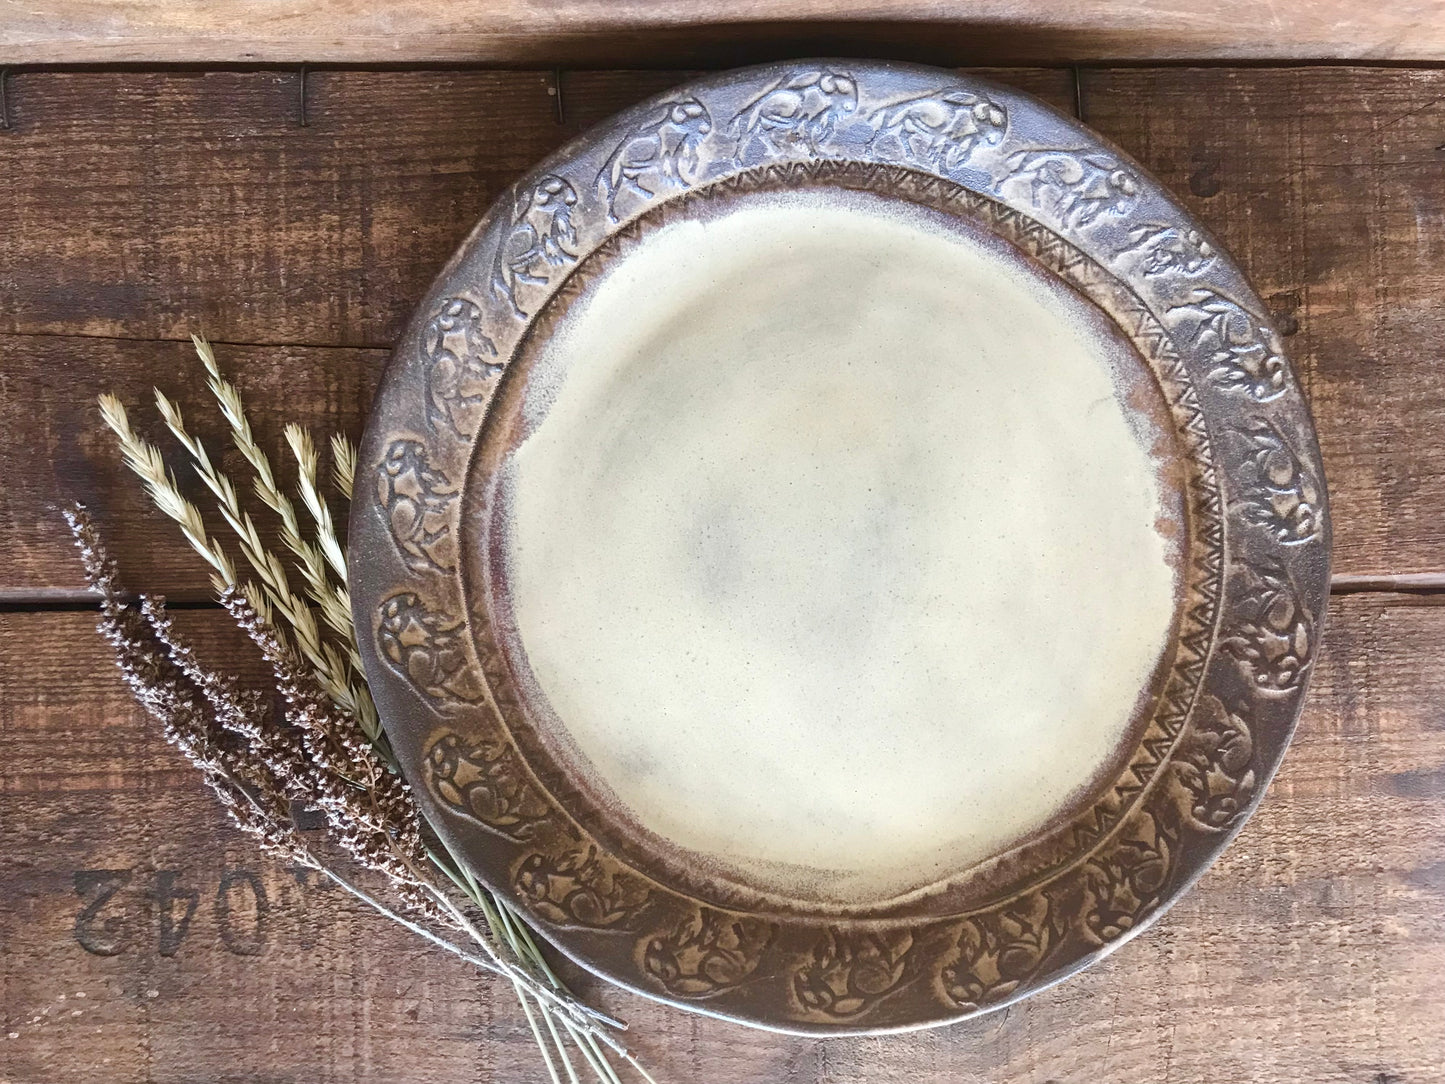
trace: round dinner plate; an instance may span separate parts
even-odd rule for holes
[[[690,83],[612,118],[546,160],[495,202],[429,291],[388,366],[363,445],[351,525],[354,610],[369,682],[405,773],[452,849],[572,958],[617,983],[685,1007],[776,1029],[817,1033],[897,1030],[964,1018],[1020,998],[1086,965],[1140,930],[1199,875],[1255,807],[1287,744],[1317,649],[1328,586],[1329,535],[1322,470],[1307,410],[1262,303],[1218,246],[1139,165],[1072,120],[1020,92],[950,71],[870,61],[814,61],[733,71]]]

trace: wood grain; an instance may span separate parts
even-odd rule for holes
[[[520,1014],[501,988],[417,944],[404,932],[256,854],[129,698],[87,613],[0,614],[0,817],[9,838],[0,861],[0,1080],[42,1084],[66,1077],[159,1081],[405,1081],[426,1084],[479,1079],[538,1084],[545,1079]],[[778,1037],[681,1013],[614,990],[593,989],[597,1001],[633,1022],[633,1041],[660,1080],[738,1084],[902,1082],[1249,1081],[1253,1084],[1422,1084],[1445,1076],[1439,978],[1445,967],[1445,607],[1414,604],[1389,595],[1337,599],[1323,656],[1295,742],[1261,809],[1213,870],[1157,925],[1100,966],[1010,1010],[964,1026],[882,1039],[821,1041]],[[213,610],[181,616],[210,655],[257,677],[257,666]]]
[[[307,77],[306,127],[300,127],[299,81],[293,72],[18,72],[9,78],[13,130],[0,133],[8,190],[0,248],[0,332],[182,340],[199,327],[214,339],[234,343],[390,347],[417,298],[500,190],[546,155],[604,116],[682,81],[687,72],[571,73],[562,78],[565,123],[559,123],[547,73],[537,72],[315,72]],[[1020,70],[996,74],[1065,108],[1072,100],[1072,85],[1065,71]]]
[[[832,0],[737,0],[729,4],[676,0],[565,0],[540,6],[523,0],[386,0],[325,0],[283,9],[262,0],[216,0],[199,6],[168,0],[55,0],[41,7],[7,0],[0,23],[0,54],[18,63],[121,62],[340,62],[471,61],[543,64],[739,64],[762,56],[895,55],[938,62],[1043,63],[1112,59],[1219,58],[1356,58],[1428,60],[1445,58],[1445,6],[1437,0],[1410,0],[1370,5],[1341,0],[1261,6],[1248,0],[978,0],[959,6],[928,0],[876,0],[854,5]]]
[[[12,195],[0,244],[0,331],[182,340],[199,327],[216,339],[240,343],[389,346],[412,304],[497,192],[570,135],[556,121],[542,73],[316,73],[308,78],[307,127],[302,128],[296,75],[272,72],[142,73],[16,73],[9,82],[14,127],[3,142]]]

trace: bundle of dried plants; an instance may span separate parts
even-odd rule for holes
[[[483,888],[432,831],[396,765],[365,682],[351,616],[345,550],[323,488],[320,458],[311,436],[295,424],[286,428],[286,441],[297,464],[297,497],[307,513],[308,529],[253,434],[239,392],[222,375],[210,345],[195,337],[195,347],[234,444],[253,471],[252,493],[276,518],[289,563],[265,545],[235,486],[187,427],[178,405],[156,389],[159,414],[210,493],[248,568],[244,578],[225,546],[209,532],[199,508],[183,496],[158,447],[136,435],[123,404],[113,395],[100,396],[101,417],[115,434],[125,463],[141,478],[155,506],[177,523],[184,538],[208,563],[220,603],[259,650],[268,665],[285,710],[274,707],[277,698],[209,669],[177,632],[160,596],[127,597],[87,511],[78,505],[67,513],[91,585],[101,599],[100,629],[115,650],[118,666],[135,697],[162,726],[165,737],[193,763],[236,823],[268,850],[319,872],[373,908],[439,947],[511,982],[553,1084],[580,1084],[574,1055],[605,1084],[621,1084],[608,1053],[652,1080],[616,1037],[623,1024],[581,1003],[554,975],[526,924],[505,903]],[[332,480],[341,500],[349,500],[356,466],[356,450],[344,437],[331,437]],[[328,846],[320,849],[295,823],[299,808],[324,813]],[[293,572],[302,584],[302,595],[292,589]]]

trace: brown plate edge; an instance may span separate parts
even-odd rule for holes
[[[1184,823],[1164,831],[1177,833],[1172,843],[1167,844],[1166,879],[1151,893],[1140,879],[1140,864],[1125,868],[1113,860],[1115,853],[1148,858],[1148,839],[1127,840],[1123,831],[1108,839],[1130,844],[1101,857],[1091,893],[1132,892],[1131,884],[1151,896],[1125,929],[1110,923],[1101,928],[1110,935],[1101,944],[1079,951],[1070,959],[1054,958],[1059,949],[1057,941],[1039,959],[1035,968],[1016,982],[995,983],[978,1004],[957,1007],[952,1011],[929,998],[931,1011],[903,1013],[911,1019],[867,1022],[874,1014],[858,1013],[854,1022],[782,1019],[758,1004],[738,1003],[737,991],[753,984],[746,979],[722,992],[729,994],[709,1004],[647,985],[634,974],[639,968],[636,960],[616,960],[617,953],[607,954],[622,966],[605,966],[587,958],[598,947],[597,935],[556,925],[532,908],[531,913],[566,953],[582,964],[637,992],[697,1011],[760,1026],[806,1034],[875,1033],[944,1023],[999,1007],[1066,977],[1136,935],[1197,879],[1260,801],[1264,788],[1276,768],[1294,726],[1323,623],[1328,581],[1329,532],[1324,485],[1317,446],[1305,404],[1288,376],[1282,376],[1281,391],[1276,395],[1260,384],[1268,398],[1259,399],[1244,372],[1232,390],[1260,403],[1283,400],[1284,409],[1272,408],[1273,417],[1262,416],[1272,430],[1253,434],[1257,440],[1280,442],[1312,488],[1317,525],[1309,537],[1296,545],[1293,573],[1282,560],[1277,564],[1267,559],[1289,556],[1282,541],[1268,546],[1256,544],[1236,554],[1230,537],[1251,528],[1272,529],[1262,505],[1254,521],[1238,518],[1239,502],[1249,499],[1226,489],[1229,512],[1225,538],[1226,560],[1240,568],[1226,567],[1225,596],[1220,608],[1220,620],[1210,654],[1204,684],[1223,692],[1235,691],[1254,711],[1260,725],[1253,737],[1268,749],[1254,748],[1248,762],[1254,774],[1247,800],[1239,805],[1223,827],[1194,832]],[[1197,248],[1196,239],[1214,247],[1215,256],[1206,275],[1193,280],[1207,285],[1222,302],[1231,302],[1251,328],[1237,333],[1228,326],[1236,317],[1226,315],[1224,339],[1252,338],[1262,344],[1271,358],[1283,366],[1278,339],[1257,296],[1211,240],[1163,190],[1125,156],[1071,120],[1019,93],[949,72],[900,65],[845,61],[821,61],[772,66],[721,75],[687,86],[695,94],[720,87],[743,88],[778,87],[795,78],[818,77],[819,72],[849,73],[863,81],[933,82],[936,94],[957,86],[1006,105],[1012,116],[1012,136],[1021,126],[1036,137],[1031,146],[1015,151],[1007,138],[995,159],[1026,153],[1061,162],[1069,158],[1087,165],[1090,157],[1130,176],[1154,211],[1169,214],[1164,224]],[[475,251],[488,232],[509,214],[505,196],[488,214],[439,279],[402,341],[402,346],[388,371],[364,445],[362,462],[368,477],[377,470],[389,445],[381,421],[391,403],[389,397],[415,363],[405,348],[415,349],[425,337],[437,301],[454,292],[446,289],[455,275],[471,275],[473,297],[487,293],[485,272],[479,276]],[[407,565],[399,560],[402,543],[388,538],[384,504],[359,500],[353,510],[353,544],[356,548],[358,626],[373,634],[377,631],[376,608],[381,596],[407,578]],[[362,635],[363,651],[391,735],[403,756],[409,778],[421,779],[418,734],[415,716],[431,714],[432,706],[425,693],[418,694],[411,678],[402,677],[373,635]],[[517,186],[511,194],[527,191],[545,173],[596,141],[624,136],[666,104],[686,100],[675,91],[631,110],[565,148]],[[1279,621],[1287,621],[1286,633],[1303,635],[1302,665],[1292,678],[1285,674],[1285,685],[1266,694],[1243,679],[1257,676],[1251,668],[1259,664],[1273,665],[1267,655],[1272,648],[1269,633],[1279,633]],[[846,959],[867,963],[872,981],[878,979],[878,967],[890,968],[891,949],[871,933],[863,934],[874,941],[851,945],[815,945],[812,952],[802,952],[802,967],[814,966],[837,976]],[[488,865],[485,832],[451,813],[424,787],[417,787],[421,799],[439,819],[450,841],[469,854],[473,864]],[[921,934],[946,933],[954,946],[943,951],[958,954],[953,963],[968,956],[975,941],[983,947],[981,958],[1004,955],[1018,944],[996,930],[982,929],[975,923],[971,934],[957,921],[949,921],[950,930],[924,929]],[[1099,223],[1099,215],[1090,216],[1085,204],[1082,222],[1077,202],[1071,208],[1053,207],[1054,224],[1080,244],[1080,233]],[[1235,612],[1236,626],[1222,627],[1232,608],[1238,612],[1241,602],[1262,605],[1262,597],[1274,600],[1252,617]],[[917,990],[916,976],[903,975],[903,981],[881,995],[887,1001],[907,988]],[[1185,350],[1199,379],[1209,375],[1196,351]],[[509,883],[487,876],[483,868],[481,876],[509,897],[516,897]],[[1220,661],[1228,653],[1243,674],[1217,676],[1230,660]],[[1221,344],[1230,349],[1249,345],[1241,341]],[[1217,409],[1212,421],[1216,429],[1223,425]],[[841,979],[845,995],[853,978]],[[1255,446],[1254,456],[1273,454]],[[1196,720],[1192,717],[1186,733],[1194,733]],[[391,576],[383,576],[386,562],[392,566]],[[1211,301],[1205,297],[1197,305],[1207,308]],[[1255,696],[1245,698],[1240,686]],[[736,936],[728,935],[722,941],[737,941]],[[1222,652],[1221,641],[1233,645]],[[499,350],[498,358],[508,356],[507,351]],[[702,943],[712,935],[703,931]],[[1136,265],[1132,277],[1141,277]],[[1286,573],[1281,581],[1275,569]],[[1123,876],[1111,879],[1111,870]],[[835,994],[840,981],[831,984]],[[940,972],[950,965],[942,962]]]

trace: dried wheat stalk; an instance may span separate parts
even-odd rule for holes
[[[357,458],[357,449],[348,439],[335,433],[331,438],[331,447],[333,462],[333,479],[337,488],[348,502],[352,499]]]
[[[621,1084],[604,1047],[652,1080],[608,1029],[625,1026],[579,1003],[558,981],[518,918],[477,883],[461,864],[434,849],[436,842],[386,746],[361,672],[350,611],[344,548],[320,485],[321,471],[315,444],[303,429],[288,425],[285,436],[298,465],[298,492],[315,528],[316,542],[305,539],[293,501],[280,489],[268,458],[256,443],[239,394],[222,376],[209,345],[195,338],[196,348],[236,445],[255,472],[255,494],[280,519],[281,535],[316,609],[291,591],[284,562],[266,547],[230,480],[218,470],[201,442],[188,431],[179,407],[157,389],[156,402],[162,418],[207,486],[259,583],[241,582],[223,546],[208,533],[199,510],[182,496],[159,450],[136,435],[118,398],[101,396],[102,417],[116,434],[127,465],[142,478],[156,506],[179,524],[183,536],[208,562],[221,603],[264,656],[288,709],[283,718],[270,710],[268,699],[205,667],[177,633],[160,597],[143,597],[134,607],[123,600],[114,570],[83,507],[67,513],[91,583],[102,599],[102,630],[115,648],[119,665],[136,698],[159,719],[168,738],[195,764],[237,823],[269,849],[319,871],[410,930],[512,982],[554,1084],[562,1084],[559,1062],[570,1084],[578,1084],[568,1043],[604,1084]],[[401,907],[389,907],[317,855],[290,816],[298,803],[323,811],[331,840],[360,867],[382,876]],[[336,489],[348,498],[354,483],[357,452],[344,438],[331,438]],[[481,927],[447,891],[448,879],[482,915]],[[439,933],[435,926],[471,941],[480,954]],[[321,636],[316,611],[341,648]]]
[[[285,437],[299,466],[298,483],[303,501],[315,522],[318,541],[327,562],[344,586],[347,582],[347,567],[343,549],[336,534],[328,505],[317,486],[319,471],[318,456],[310,434],[300,426],[293,423],[286,426]]]
[[[421,817],[404,784],[383,766],[326,698],[309,672],[259,620],[236,586],[222,593],[226,608],[260,645],[294,714],[282,721],[268,711],[269,698],[241,689],[234,679],[207,671],[177,634],[161,598],[142,595],[137,606],[125,602],[114,568],[85,509],[78,505],[65,513],[77,540],[88,581],[101,598],[101,631],[115,650],[119,668],[137,700],[161,723],[165,737],[193,763],[236,823],[268,851],[322,873],[382,913],[447,950],[510,981],[522,999],[538,1003],[545,1019],[557,1019],[606,1082],[616,1077],[600,1054],[599,1041],[632,1064],[635,1059],[602,1028],[620,1024],[570,998],[549,972],[540,972],[500,938],[488,940],[421,869],[425,864]],[[291,819],[294,804],[314,805],[326,811],[332,839],[360,866],[383,875],[410,916],[389,907],[318,855]],[[483,948],[480,957],[422,924],[449,927]],[[368,779],[361,788],[347,780],[346,771]]]
[[[257,497],[279,518],[282,543],[293,553],[307,590],[328,625],[346,647],[345,668],[350,673],[341,673],[342,667],[331,644],[322,644],[314,632],[315,620],[308,607],[297,608],[297,616],[312,628],[300,630],[302,652],[321,675],[329,691],[360,723],[371,740],[381,740],[379,720],[363,678],[360,658],[354,647],[355,635],[351,624],[349,598],[329,590],[323,559],[316,546],[304,539],[294,504],[278,484],[268,456],[256,441],[238,389],[222,375],[210,345],[197,335],[191,338],[207,374],[207,386],[215,398],[231,432],[234,444],[254,470],[253,489]]]

